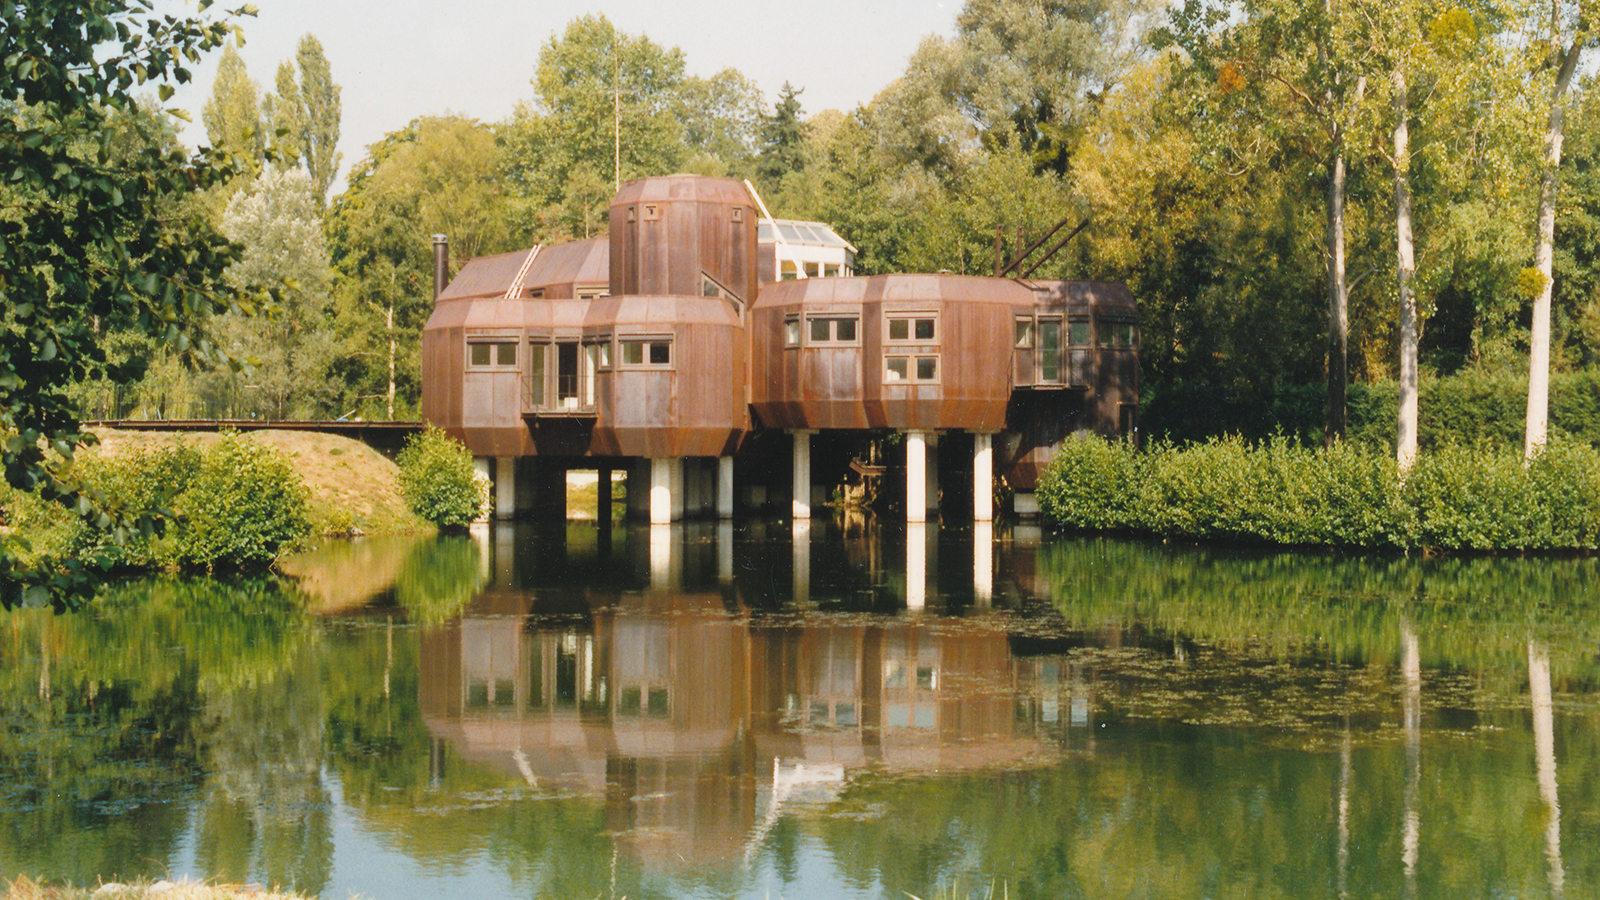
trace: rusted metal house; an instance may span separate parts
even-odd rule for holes
[[[971,433],[973,517],[992,519],[991,483],[998,474],[1016,491],[1018,511],[1027,514],[1038,475],[1068,433],[1133,434],[1137,399],[1137,309],[1125,285],[1093,282],[1050,282],[944,274],[901,274],[853,277],[854,248],[822,224],[761,219],[749,185],[729,179],[677,175],[629,181],[612,199],[608,237],[472,260],[446,286],[444,248],[436,239],[437,304],[423,334],[423,417],[463,440],[495,482],[497,515],[525,513],[560,486],[567,467],[628,471],[631,501],[658,523],[703,510],[731,517],[735,504],[734,462],[753,436],[792,435],[791,510],[796,518],[808,518],[813,501],[812,437],[904,434],[907,520],[922,521],[938,504],[940,477],[929,451],[941,433]]]

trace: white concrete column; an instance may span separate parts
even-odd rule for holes
[[[981,520],[974,523],[973,547],[974,575],[974,591],[977,605],[981,607],[990,607],[993,596],[993,572],[994,568],[993,525],[991,521]]]
[[[908,523],[922,523],[927,521],[927,432],[909,431],[905,435],[906,461],[906,492],[905,509]]]
[[[716,503],[717,516],[722,519],[731,519],[734,511],[734,465],[733,456],[718,457],[718,477]]]
[[[993,435],[989,433],[974,433],[973,479],[974,515],[974,522],[990,522],[994,519],[993,510]]]
[[[516,509],[516,457],[503,457],[496,457],[495,464],[494,493],[494,517],[501,519],[508,519],[514,516]]]
[[[811,518],[811,485],[810,440],[814,430],[799,429],[791,431],[793,442],[793,464],[792,517],[798,520],[807,520]]]
[[[927,525],[921,521],[907,524],[906,535],[906,602],[908,610],[921,610],[925,608],[927,600],[927,544],[928,534]]]
[[[649,460],[650,467],[649,510],[651,525],[668,524],[682,515],[681,458],[654,458]]]

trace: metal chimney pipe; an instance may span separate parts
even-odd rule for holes
[[[432,238],[433,244],[433,265],[434,299],[436,303],[449,281],[448,263],[449,253],[449,238],[443,234],[433,234]]]

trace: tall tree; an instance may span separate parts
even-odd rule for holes
[[[757,173],[763,184],[774,192],[788,173],[801,171],[805,164],[804,150],[805,136],[801,115],[802,107],[799,98],[804,89],[796,89],[787,80],[780,90],[779,98],[770,117],[764,117],[761,126],[761,145],[758,160]]]
[[[302,161],[303,153],[300,143],[300,137],[307,127],[304,106],[293,65],[287,61],[280,63],[276,76],[275,94],[267,94],[262,100],[262,118],[272,134],[270,143],[278,165],[282,167],[298,165]]]
[[[211,147],[228,154],[242,157],[258,163],[266,147],[259,88],[249,76],[245,63],[232,44],[225,48],[219,63],[211,95],[202,108],[202,118]]]
[[[302,159],[316,189],[319,201],[324,200],[340,166],[342,154],[337,151],[342,114],[341,87],[332,81],[330,66],[320,42],[308,32],[299,42],[296,57],[300,74],[299,92],[304,128],[300,135],[300,147]]]
[[[687,77],[679,91],[678,106],[683,124],[686,160],[682,170],[707,175],[744,177],[750,173],[750,163],[755,153],[762,117],[763,99],[759,86],[735,69],[727,68],[708,78]]]
[[[0,6],[0,145],[0,170],[8,173],[0,224],[0,276],[7,298],[0,329],[0,431],[8,436],[0,453],[10,485],[44,495],[78,512],[91,526],[109,530],[140,518],[148,525],[150,511],[110,509],[66,469],[76,447],[93,438],[82,429],[66,387],[99,374],[119,384],[137,379],[143,364],[109,362],[104,341],[112,329],[129,329],[210,354],[214,348],[196,326],[204,312],[227,308],[233,299],[220,280],[235,251],[206,224],[180,215],[183,199],[231,174],[212,156],[195,157],[163,147],[155,131],[139,121],[134,91],[153,84],[164,101],[190,74],[184,62],[221,45],[232,29],[224,22],[154,15],[125,0],[41,0]],[[37,604],[83,596],[93,584],[89,560],[45,560],[30,568],[19,561],[19,538],[0,532],[0,602]],[[119,153],[111,121],[125,116],[151,152]]]
[[[1561,161],[1564,132],[1564,114],[1568,91],[1585,45],[1592,41],[1591,24],[1581,11],[1564,15],[1562,0],[1551,0],[1547,57],[1544,67],[1554,73],[1550,94],[1539,190],[1535,267],[1540,277],[1539,289],[1533,304],[1530,334],[1529,375],[1525,430],[1525,458],[1531,460],[1547,442],[1554,246],[1558,172]]]

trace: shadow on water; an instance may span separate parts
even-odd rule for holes
[[[806,523],[500,526],[466,537],[328,548],[285,566],[294,579],[239,582],[161,579],[119,586],[92,616],[8,615],[0,624],[0,873],[79,882],[173,874],[290,885],[311,893],[399,898],[423,895],[892,897],[995,884],[1017,897],[1404,896],[1580,896],[1600,888],[1600,704],[1596,704],[1597,575],[1594,560],[1404,560],[1247,552],[1041,537],[1035,530],[822,520]]]

